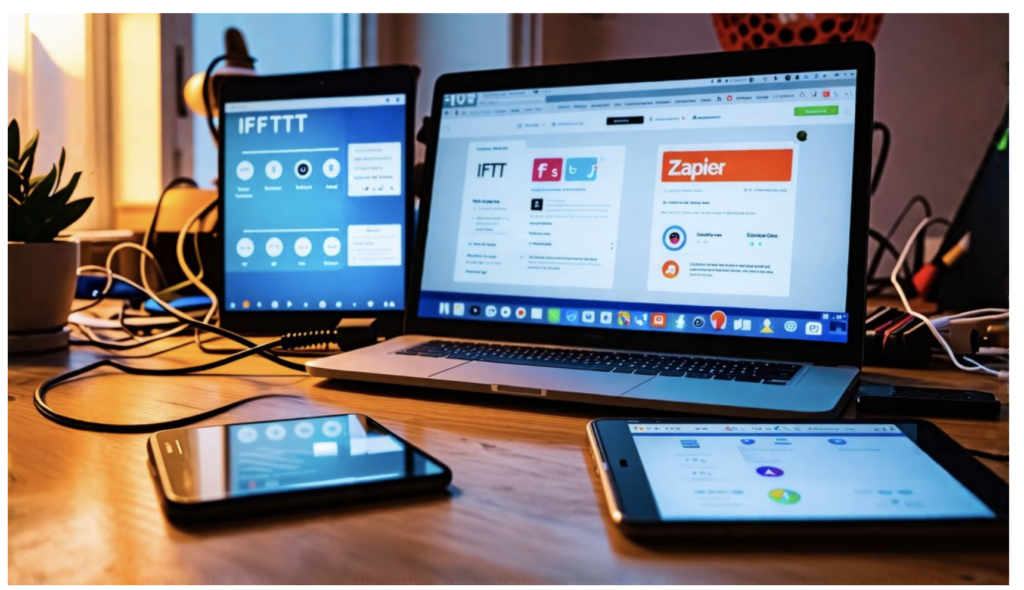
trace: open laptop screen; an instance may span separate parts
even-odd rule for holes
[[[854,154],[855,71],[848,70],[677,81],[527,89],[444,96],[419,307],[419,317],[803,340],[846,343],[848,326],[847,291]]]

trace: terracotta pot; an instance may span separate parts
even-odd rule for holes
[[[54,242],[40,243],[8,242],[8,335],[29,334],[58,331],[66,325],[74,297],[79,263],[79,242],[60,240]]]

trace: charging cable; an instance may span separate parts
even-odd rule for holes
[[[890,279],[907,313],[925,323],[937,341],[957,368],[970,372],[981,372],[995,376],[1001,379],[1009,379],[1009,370],[995,370],[970,359],[966,359],[972,365],[966,365],[960,362],[946,340],[940,333],[933,321],[919,312],[913,310],[905,293],[898,279],[898,274],[903,265],[910,250],[921,232],[933,222],[934,218],[926,217],[915,228],[905,245],[890,275]],[[959,317],[972,317],[977,313],[992,313],[995,315],[983,316],[976,319],[1004,319],[1009,317],[1009,309],[986,309],[963,313],[943,319],[947,320]]]

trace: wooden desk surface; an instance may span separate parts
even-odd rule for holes
[[[950,552],[880,551],[867,547],[796,552],[764,543],[764,550],[649,547],[629,541],[611,525],[583,428],[591,418],[630,414],[616,409],[511,398],[335,383],[291,373],[256,358],[227,367],[224,372],[246,376],[134,377],[120,374],[86,377],[55,390],[50,405],[78,417],[125,422],[165,420],[262,392],[301,393],[304,398],[263,400],[234,410],[209,423],[225,423],[356,412],[368,414],[453,467],[454,479],[451,497],[296,516],[202,531],[177,529],[165,519],[146,466],[145,435],[116,435],[68,430],[44,419],[32,406],[32,392],[43,379],[98,358],[104,354],[86,346],[38,357],[9,357],[8,511],[9,583],[561,583],[1009,583],[1008,553],[960,547]],[[992,391],[1008,405],[1008,385],[993,378],[964,374],[941,364],[929,371],[867,369],[868,379]],[[1008,454],[1008,406],[998,422],[934,421],[967,447]],[[193,345],[141,363],[151,366],[193,365],[205,357]],[[985,462],[999,475],[1008,479],[1008,463]]]

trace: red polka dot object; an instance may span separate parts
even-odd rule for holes
[[[859,41],[872,42],[876,38],[883,16],[879,14],[807,14],[782,13],[778,14],[712,14],[713,22],[720,45],[724,50],[729,51]]]

